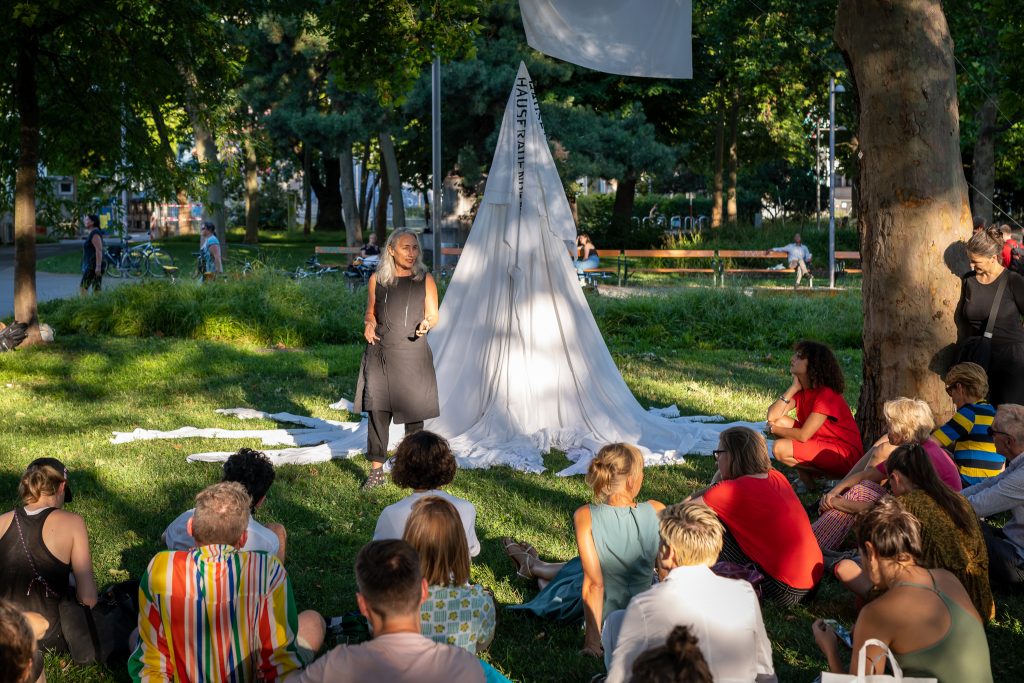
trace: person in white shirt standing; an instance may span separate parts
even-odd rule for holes
[[[773,668],[771,646],[766,633],[757,596],[749,582],[716,576],[711,570],[722,548],[724,528],[714,512],[706,506],[692,503],[681,503],[667,507],[659,516],[661,541],[657,566],[662,581],[650,589],[633,597],[626,609],[611,614],[606,621],[603,637],[609,683],[628,682],[635,659],[649,648],[663,643],[676,626],[685,624],[697,638],[700,649],[717,683],[764,683],[777,681]]]
[[[998,407],[990,429],[998,453],[1006,457],[1008,464],[1003,472],[965,489],[961,492],[971,504],[978,516],[983,518],[1007,511],[1011,512],[1012,518],[1000,529],[989,523],[982,523],[982,529],[988,550],[990,582],[993,588],[1005,589],[1024,584],[1024,456],[1024,406],[1016,404],[1003,404]]]
[[[802,243],[801,236],[798,232],[793,238],[793,242],[783,247],[777,247],[767,250],[766,253],[777,252],[785,252],[788,257],[788,267],[796,271],[796,285],[798,287],[804,275],[808,277],[809,286],[813,287],[813,276],[809,271],[809,266],[812,256],[808,248]]]

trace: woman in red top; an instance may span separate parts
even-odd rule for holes
[[[822,554],[812,531],[807,514],[786,478],[771,466],[765,441],[762,435],[744,427],[732,427],[720,433],[718,449],[714,451],[721,481],[686,500],[706,504],[716,513],[726,529],[720,560],[742,564],[754,564],[766,577],[762,585],[763,599],[784,606],[797,604],[813,589],[823,574]]]
[[[795,346],[790,369],[793,379],[790,386],[768,409],[767,422],[770,433],[780,438],[774,442],[773,456],[782,463],[797,468],[798,475],[808,490],[813,490],[816,476],[843,478],[863,455],[863,446],[860,434],[849,408],[842,396],[845,385],[841,369],[832,351],[825,345],[809,341],[800,341]],[[787,414],[795,407],[796,420]]]

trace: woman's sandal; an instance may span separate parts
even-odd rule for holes
[[[526,579],[532,579],[536,578],[533,574],[531,568],[531,560],[537,559],[537,551],[532,545],[524,543],[517,542],[510,537],[502,537],[503,548],[505,552],[515,564],[517,569],[517,575]]]
[[[372,468],[367,478],[363,483],[360,490],[366,491],[382,485],[386,483],[388,478],[384,468],[380,467],[381,468]]]

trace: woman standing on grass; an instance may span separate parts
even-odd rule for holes
[[[779,437],[774,443],[773,454],[776,459],[786,465],[797,468],[798,476],[809,491],[814,489],[816,476],[843,478],[863,455],[863,446],[859,432],[849,407],[842,396],[845,386],[844,379],[836,357],[828,346],[810,341],[801,341],[795,345],[790,368],[792,383],[768,409],[767,422],[771,434]],[[795,408],[796,420],[787,414]]]
[[[364,321],[364,336],[368,344],[362,358],[355,396],[355,412],[369,412],[367,455],[372,464],[370,473],[363,485],[364,490],[379,486],[387,481],[383,466],[386,460],[391,421],[405,425],[405,435],[420,431],[425,420],[439,415],[437,387],[431,350],[424,337],[439,320],[437,286],[422,260],[418,236],[407,228],[394,230],[387,241],[377,269],[368,281],[368,300]]]
[[[210,280],[215,278],[217,273],[222,273],[223,269],[220,244],[216,234],[216,228],[213,222],[203,222],[201,230],[202,242],[200,253],[200,258],[202,259],[204,271],[204,280]]]
[[[574,514],[574,525],[579,557],[565,563],[549,563],[540,561],[531,545],[504,538],[505,551],[515,562],[519,576],[540,581],[541,591],[530,603],[508,607],[512,609],[528,609],[538,616],[573,623],[583,616],[585,624],[585,637],[583,653],[598,657],[603,653],[601,634],[605,618],[614,611],[624,609],[633,596],[649,588],[660,540],[658,514],[665,506],[660,501],[635,502],[643,481],[643,456],[635,446],[619,443],[604,446],[590,463],[586,479],[598,503],[581,506]]]

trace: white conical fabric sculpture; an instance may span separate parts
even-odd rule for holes
[[[627,387],[606,346],[579,285],[570,255],[576,236],[575,224],[541,124],[533,84],[521,63],[506,109],[481,206],[440,309],[440,321],[427,336],[434,355],[441,415],[424,426],[448,438],[463,469],[503,465],[534,472],[544,471],[542,453],[554,448],[565,450],[575,464],[558,474],[584,473],[593,454],[604,444],[619,441],[639,445],[649,465],[679,461],[688,452],[710,453],[724,424],[705,424],[708,418],[694,417],[671,420],[641,407]],[[217,411],[243,418],[265,418],[307,426],[290,430],[230,430],[185,428],[171,432],[136,431],[115,434],[114,443],[144,439],[199,437],[222,438],[261,438],[264,444],[296,447],[267,453],[277,463],[298,464],[352,456],[366,450],[366,422],[346,423],[240,409]],[[229,453],[217,452],[189,455],[189,460],[223,460]],[[397,445],[405,430],[394,424],[390,434],[391,448]],[[764,424],[738,423],[762,430]],[[331,407],[352,407],[346,401]]]

